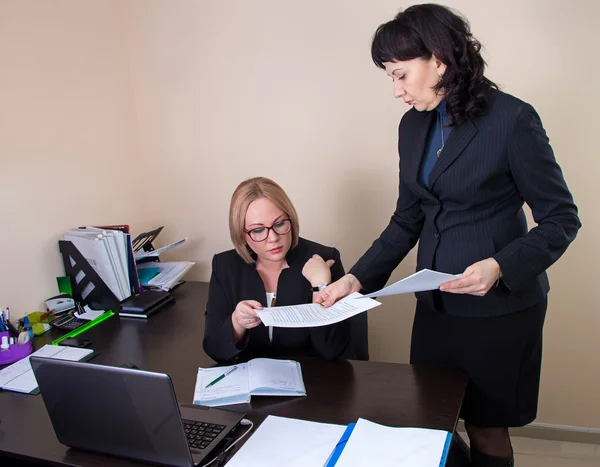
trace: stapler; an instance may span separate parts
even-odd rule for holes
[[[48,313],[53,313],[54,315],[58,315],[73,309],[75,308],[75,301],[70,295],[66,294],[61,294],[54,297],[48,298],[45,302],[46,309]]]

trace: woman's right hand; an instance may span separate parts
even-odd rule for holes
[[[246,330],[251,329],[262,323],[255,310],[262,310],[263,306],[258,301],[250,300],[245,300],[238,303],[232,315],[232,322],[234,330],[234,336],[236,343],[244,337]]]
[[[361,284],[355,276],[351,274],[345,274],[342,278],[323,289],[315,300],[315,303],[320,303],[326,308],[331,306],[339,300],[351,294],[352,293],[360,291],[362,288]]]

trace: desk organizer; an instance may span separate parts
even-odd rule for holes
[[[32,341],[28,341],[28,342],[22,345],[17,345],[16,343],[10,346],[10,348],[6,350],[0,351],[0,365],[4,365],[8,364],[13,363],[27,356],[32,353],[33,349]],[[6,336],[10,338],[9,332],[0,332],[0,341],[2,336]]]

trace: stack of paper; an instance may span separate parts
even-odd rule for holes
[[[132,295],[132,289],[130,269],[128,255],[131,250],[129,235],[119,230],[108,230],[92,227],[73,229],[63,236],[64,240],[71,241],[117,298],[120,302]]]
[[[179,283],[184,275],[190,270],[195,263],[186,261],[180,261],[176,262],[152,262],[139,264],[137,265],[140,282],[143,286],[157,288],[162,290],[169,291]]]

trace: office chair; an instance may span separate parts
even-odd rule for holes
[[[350,318],[349,317],[351,331],[350,342],[345,354],[344,357],[349,359],[369,361],[368,334],[368,319],[367,312],[364,312]]]

